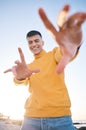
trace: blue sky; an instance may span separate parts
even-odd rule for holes
[[[58,28],[56,24],[56,18],[59,11],[65,4],[70,4],[71,8],[69,14],[70,15],[75,12],[79,11],[83,11],[86,12],[86,0],[34,0],[31,1],[27,0],[0,0],[0,51],[0,103],[2,107],[0,107],[0,111],[3,112],[8,111],[8,112],[11,116],[13,114],[15,110],[13,108],[18,109],[22,109],[24,102],[28,94],[27,92],[27,88],[19,87],[16,88],[12,81],[13,77],[11,73],[7,74],[3,74],[3,71],[8,68],[14,65],[14,61],[18,59],[19,59],[19,57],[17,49],[19,47],[21,47],[24,53],[27,64],[29,61],[30,63],[33,58],[33,56],[29,50],[28,47],[26,39],[26,33],[31,30],[35,29],[40,31],[42,33],[45,44],[44,48],[47,52],[53,48],[57,45],[56,43],[51,36],[47,31],[40,18],[38,14],[38,8],[41,7],[46,11],[47,15],[52,22],[58,30]],[[86,80],[85,76],[86,72],[85,66],[86,68],[86,57],[85,59],[86,53],[86,31],[86,22],[85,22],[82,27],[83,33],[83,44],[81,47],[80,52],[77,58],[72,62],[68,65],[65,71],[65,78],[67,86],[70,96],[72,104],[71,110],[72,110],[73,119],[86,119],[86,101],[85,103],[86,97],[86,93],[85,95],[86,89]],[[19,104],[20,99],[23,103]],[[18,115],[19,111],[16,111],[17,115]],[[23,92],[25,92],[24,94],[23,96]],[[13,110],[11,113],[9,112]]]

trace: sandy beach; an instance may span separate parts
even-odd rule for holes
[[[12,122],[0,120],[0,130],[20,130],[21,125],[15,124],[12,123]]]

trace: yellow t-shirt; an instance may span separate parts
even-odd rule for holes
[[[42,52],[39,54],[35,55],[35,59],[32,63],[28,65],[29,69],[34,69],[39,68],[40,70],[40,72],[35,74],[32,74],[30,78],[25,80],[20,81],[15,79],[14,80],[15,83],[20,84],[24,83],[25,84],[29,84],[29,89],[30,95],[26,101],[25,106],[25,116],[28,117],[58,117],[71,115],[70,108],[71,105],[67,89],[65,84],[64,77],[64,72],[58,75],[55,70],[57,65],[60,60],[62,55],[59,48],[55,47],[52,51],[46,52],[43,49]]]

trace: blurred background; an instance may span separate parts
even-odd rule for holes
[[[41,32],[43,36],[43,40],[45,41],[44,50],[48,51],[57,46],[57,44],[52,37],[48,32],[42,22],[38,14],[38,10],[41,6],[45,11],[48,17],[52,22],[57,29],[58,31],[58,27],[56,23],[56,20],[58,13],[62,8],[65,4],[69,4],[71,6],[69,14],[69,16],[73,13],[83,11],[81,12],[86,12],[86,0],[34,0],[31,1],[27,0],[0,0],[0,112],[11,117],[9,118],[16,119],[21,119],[23,118],[24,110],[24,103],[26,99],[29,95],[28,90],[28,86],[15,86],[13,82],[13,75],[10,73],[4,74],[3,71],[9,68],[14,65],[14,61],[18,59],[20,59],[17,48],[21,47],[24,53],[25,57],[27,63],[29,63],[33,60],[33,56],[29,50],[28,45],[26,39],[26,33],[31,30],[37,30]],[[86,22],[85,22],[82,27],[83,33],[83,43],[81,47],[80,52],[75,60],[69,64],[65,70],[65,79],[70,96],[72,105],[71,109],[73,117],[72,116],[73,120],[85,120],[86,118],[86,80],[85,76],[86,72],[85,66],[86,68],[86,57],[85,59],[86,53]]]

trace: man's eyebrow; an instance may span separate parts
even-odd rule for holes
[[[36,39],[33,41],[39,40],[41,39]]]
[[[29,40],[28,42],[30,43],[34,41],[40,41],[40,39],[35,39],[33,40]]]

